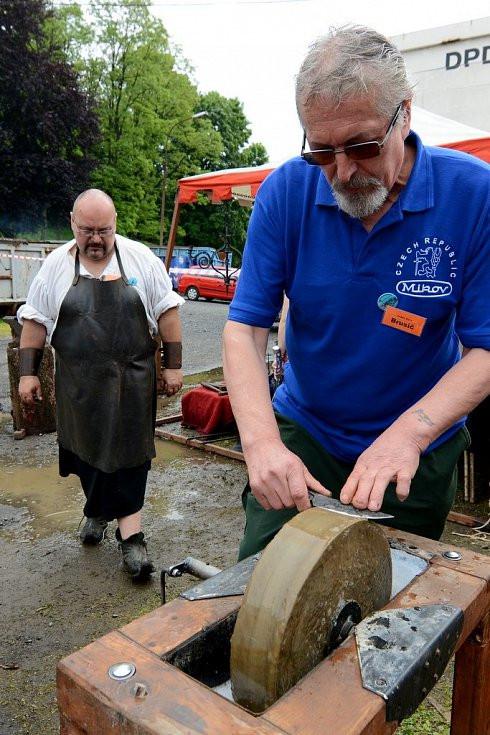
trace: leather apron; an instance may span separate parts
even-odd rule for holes
[[[125,275],[117,245],[114,245],[121,278],[105,281],[80,275],[79,249],[76,253],[74,279],[62,303],[56,327],[51,342],[55,350],[56,362],[55,380],[58,440],[60,446],[72,452],[86,463],[107,473],[140,465],[155,456],[154,433],[156,394],[155,342],[150,335],[145,308],[136,289],[130,286]]]

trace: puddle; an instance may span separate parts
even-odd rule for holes
[[[2,467],[0,478],[0,537],[17,540],[22,543],[47,537],[57,532],[76,533],[81,520],[84,497],[78,478],[74,475],[64,478],[58,475],[57,449],[54,434],[29,437],[20,442],[13,441],[11,419],[7,414],[0,414],[0,426],[3,442],[0,448],[0,460]],[[168,521],[181,522],[187,510],[192,513],[194,505],[200,503],[203,492],[207,496],[214,492],[214,483],[200,480],[201,470],[210,465],[216,466],[218,474],[222,475],[221,466],[235,463],[213,457],[198,450],[155,437],[156,454],[149,477],[146,506],[151,510],[151,514]],[[180,413],[180,396],[171,399],[159,396],[157,415]],[[222,371],[218,370],[186,376],[185,381],[186,390],[203,381],[222,379]],[[173,431],[181,432],[180,423],[170,425]]]
[[[81,518],[81,509],[83,502],[83,492],[76,477],[61,478],[58,473],[58,463],[40,468],[28,468],[11,465],[3,469],[0,485],[0,501],[8,506],[27,509],[28,516],[23,515],[16,521],[4,522],[1,527],[3,533],[18,532],[19,524],[30,538],[39,538],[60,530],[76,528]],[[0,520],[9,517],[0,511]]]
[[[24,540],[42,538],[59,531],[76,532],[81,519],[84,497],[78,478],[74,475],[64,478],[58,475],[58,462],[39,467],[28,467],[11,464],[3,467],[0,480],[0,535],[8,537],[20,534]],[[157,508],[159,513],[170,520],[179,520],[183,517],[176,510],[168,508],[168,500],[165,496],[165,483],[159,483],[159,475],[175,463],[189,465],[189,473],[195,475],[196,465],[200,465],[203,459],[210,459],[200,457],[198,451],[171,442],[157,439],[155,443],[157,455],[153,462],[153,471],[150,475],[150,482],[153,486],[153,492],[149,493],[148,504]]]

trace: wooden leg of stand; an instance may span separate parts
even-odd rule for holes
[[[471,503],[475,503],[475,456],[473,452],[469,452],[469,470],[470,480],[469,501]]]
[[[458,651],[455,658],[455,677],[454,681],[451,726],[451,735],[490,735],[490,614],[487,615]]]

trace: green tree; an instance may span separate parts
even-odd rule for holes
[[[45,36],[44,27],[51,19],[44,0],[2,0],[0,7],[0,162],[2,173],[0,180],[0,228],[3,233],[13,235],[66,220],[70,206],[76,193],[87,186],[90,174],[95,162],[89,154],[98,135],[98,122],[93,110],[93,100],[83,92],[77,73],[67,62],[55,41]]]
[[[172,178],[199,172],[201,159],[206,151],[216,158],[222,142],[207,120],[192,121],[199,102],[198,91],[189,79],[185,62],[177,59],[170,51],[168,35],[162,23],[151,15],[147,3],[142,0],[124,0],[120,7],[108,2],[93,4],[91,11],[96,54],[88,64],[87,84],[97,95],[103,136],[99,156],[100,164],[93,177],[93,184],[112,193],[119,213],[119,231],[153,241],[158,241],[160,197],[164,162],[167,161],[167,175]],[[172,128],[172,141],[168,140],[168,132]]]
[[[243,110],[243,105],[237,98],[226,98],[215,91],[200,97],[200,108],[206,110],[215,130],[220,134],[222,141],[222,149],[218,160],[203,160],[203,169],[214,170],[262,165],[268,161],[267,151],[261,143],[248,144],[251,133],[248,121]],[[243,251],[250,211],[231,201],[218,206],[212,205],[205,197],[201,197],[198,203],[182,209],[179,243],[184,243],[191,247],[208,246],[220,248],[227,243],[240,253]]]
[[[168,235],[173,203],[179,178],[204,171],[246,165],[256,165],[268,159],[262,144],[247,145],[250,129],[239,100],[224,98],[215,91],[201,97],[192,79],[192,69],[177,49],[172,49],[165,26],[151,14],[149,0],[122,0],[116,4],[109,0],[96,1],[85,18],[76,4],[58,9],[55,18],[47,27],[47,31],[81,75],[87,92],[97,100],[97,112],[103,133],[97,152],[98,166],[92,177],[92,184],[105,190],[113,196],[118,212],[118,229],[121,233],[158,243],[162,187],[165,181],[165,242]],[[222,241],[224,234],[223,215],[212,208],[183,219],[179,232],[180,241],[190,238],[195,244]],[[233,241],[242,243],[248,216],[243,210],[236,214],[231,207],[233,221],[227,220]],[[207,116],[196,119],[195,113],[206,110]]]
[[[207,94],[200,97],[200,108],[207,111],[213,126],[221,135],[223,147],[218,161],[212,160],[202,162],[205,168],[211,170],[218,170],[245,166],[260,165],[267,162],[268,158],[266,150],[262,144],[258,143],[247,145],[251,134],[249,123],[243,111],[243,104],[236,98],[227,98],[212,90]]]

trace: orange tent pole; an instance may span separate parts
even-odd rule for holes
[[[180,212],[179,191],[177,190],[169,235],[166,248],[166,256],[165,265],[167,272],[169,271],[174,247],[175,245],[177,229],[180,216]]]

